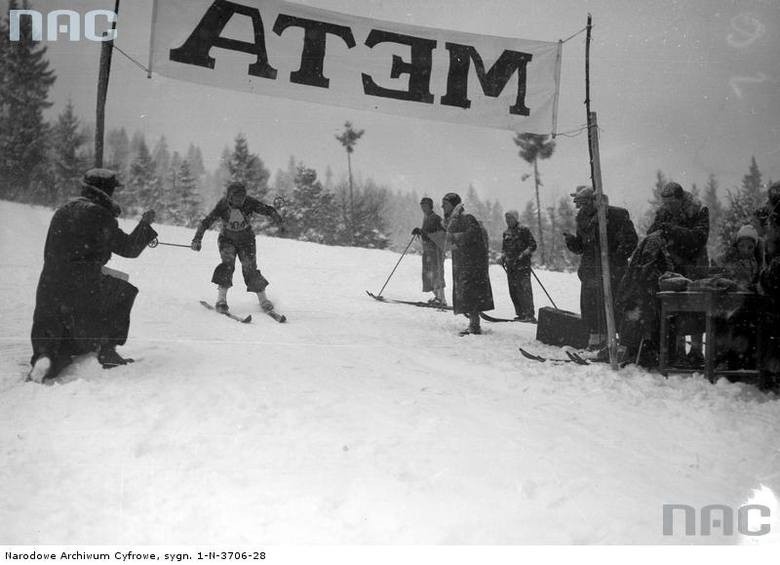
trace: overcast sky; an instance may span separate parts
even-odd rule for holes
[[[780,180],[780,3],[775,0],[593,0],[307,0],[307,5],[373,18],[476,33],[551,41],[565,38],[585,26],[588,11],[595,23],[591,65],[593,110],[599,115],[604,186],[613,203],[639,210],[646,202],[658,168],[687,187],[692,183],[702,186],[711,172],[718,176],[723,190],[738,184],[753,154],[765,175]],[[247,135],[252,148],[273,172],[285,166],[290,155],[323,172],[329,163],[338,177],[346,171],[345,151],[333,137],[347,119],[366,131],[354,154],[355,171],[395,188],[438,197],[450,190],[462,191],[472,182],[484,198],[499,198],[506,208],[522,208],[533,195],[532,179],[521,180],[530,169],[517,155],[511,132],[406,118],[239,93],[156,77],[149,80],[141,69],[117,53],[114,62],[108,109],[108,125],[143,131],[152,143],[164,133],[172,149],[185,150],[190,141],[200,145],[210,168],[239,131]],[[51,95],[57,112],[70,97],[81,116],[93,121],[99,48],[94,42],[49,42],[49,57],[59,77]],[[590,179],[586,134],[559,138],[555,156],[541,164],[545,205]],[[564,46],[559,131],[576,130],[584,124],[584,33]],[[121,5],[118,46],[147,64],[152,0],[125,0]],[[113,8],[114,0],[33,0],[33,7],[76,9]]]

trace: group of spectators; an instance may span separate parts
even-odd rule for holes
[[[660,347],[660,311],[658,293],[669,290],[729,291],[762,296],[760,301],[745,300],[744,307],[720,316],[716,329],[716,362],[727,370],[758,369],[769,375],[780,373],[780,348],[773,334],[780,321],[780,183],[773,184],[768,191],[768,200],[738,232],[723,256],[710,258],[707,251],[710,229],[708,209],[678,183],[670,181],[660,191],[661,203],[644,239],[640,240],[627,209],[609,205],[605,195],[601,196],[605,210],[609,271],[621,360],[635,362],[650,367],[657,366]],[[435,293],[430,304],[445,306],[443,263],[446,251],[451,248],[453,261],[453,305],[455,313],[468,315],[471,324],[462,333],[480,334],[480,312],[493,309],[493,298],[488,271],[488,242],[486,232],[478,220],[464,210],[460,197],[452,192],[442,199],[443,219],[434,212],[431,198],[422,199],[423,225],[412,232],[423,239],[423,290]],[[581,185],[571,195],[577,210],[575,233],[563,233],[567,249],[580,256],[578,275],[581,282],[580,305],[582,322],[588,332],[588,346],[606,360],[608,336],[605,315],[599,217],[599,197],[591,187]],[[499,262],[505,270],[517,321],[536,322],[531,283],[531,258],[537,247],[530,229],[520,225],[516,210],[505,213],[506,224]],[[699,313],[674,315],[668,345],[672,363],[696,368],[704,362],[704,317]],[[766,341],[758,345],[755,335],[760,324]]]

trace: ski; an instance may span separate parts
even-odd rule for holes
[[[418,307],[435,309],[438,310],[443,310],[452,311],[452,306],[442,306],[419,301],[407,301],[377,296],[368,291],[365,291],[368,296],[380,302],[391,303],[404,304]]]
[[[590,365],[589,361],[582,357],[577,353],[570,350],[565,350],[565,352],[570,359],[575,363],[582,365]]]
[[[524,323],[536,324],[536,321],[526,321],[515,319],[498,318],[489,315],[481,311],[480,316],[483,320],[494,323],[505,323],[509,322]]]
[[[553,363],[573,363],[581,365],[589,365],[589,363],[583,359],[575,360],[574,356],[570,356],[566,359],[558,358],[549,359],[529,352],[522,348],[518,348],[522,355],[528,359],[543,363],[549,361]]]
[[[199,303],[209,310],[213,311],[230,318],[238,322],[246,324],[252,322],[252,316],[251,314],[243,318],[229,312],[223,313],[217,311],[214,306],[204,300]]]

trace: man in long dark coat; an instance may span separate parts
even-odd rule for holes
[[[707,208],[697,201],[691,193],[684,191],[681,185],[675,182],[669,182],[661,190],[662,205],[657,212],[653,223],[648,230],[647,234],[659,234],[664,240],[675,271],[692,280],[703,278],[707,275],[708,258],[707,245],[709,234],[709,213]],[[685,360],[694,365],[701,364],[703,360],[703,340],[702,335],[704,324],[702,316],[680,315],[674,323],[673,332],[678,335],[672,351],[680,361],[684,356],[684,335],[691,335],[692,347]]]
[[[112,198],[115,189],[120,185],[114,172],[104,169],[92,169],[84,175],[82,196],[68,203],[55,212],[50,225],[44,251],[44,266],[39,280],[31,335],[33,351],[29,379],[40,383],[46,378],[54,377],[74,356],[98,349],[98,360],[106,369],[130,362],[122,357],[114,349],[125,343],[128,335],[131,311],[138,289],[125,280],[104,274],[103,268],[114,253],[127,258],[136,258],[157,235],[151,225],[155,217],[154,211],[146,212],[134,231],[128,235],[119,228],[117,220],[121,210]]]
[[[465,213],[460,196],[455,193],[449,193],[443,197],[442,206],[445,216],[447,242],[452,250],[453,276],[453,305],[455,314],[467,314],[471,324],[460,334],[481,334],[480,313],[494,308],[489,272],[488,240],[486,232],[474,216]]]
[[[598,349],[606,345],[606,324],[603,299],[603,286],[599,232],[598,211],[595,191],[590,187],[580,186],[572,196],[579,211],[576,218],[577,231],[576,235],[563,233],[569,251],[581,256],[578,274],[581,281],[581,313],[583,322],[589,330],[589,348]],[[614,298],[618,285],[625,272],[628,261],[638,242],[638,237],[628,211],[620,207],[607,206],[607,232],[611,287]],[[616,312],[616,319],[620,318],[620,314]]]
[[[531,282],[531,257],[537,248],[536,242],[529,228],[519,224],[519,212],[510,209],[505,215],[507,230],[503,233],[502,252],[500,262],[506,271],[510,296],[514,305],[517,320],[525,322],[536,322],[535,312]]]
[[[412,234],[421,238],[423,247],[422,266],[422,280],[423,292],[433,292],[434,296],[428,303],[438,306],[446,306],[447,302],[444,292],[445,285],[444,274],[444,247],[445,231],[443,227],[441,217],[433,211],[433,202],[431,198],[425,197],[419,203],[424,216],[422,227],[413,229]]]

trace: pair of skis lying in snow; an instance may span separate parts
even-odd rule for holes
[[[387,298],[382,296],[378,296],[368,291],[365,291],[368,296],[380,302],[400,304],[404,304],[413,306],[437,309],[447,311],[451,311],[454,309],[450,306],[443,306],[438,304],[419,301],[409,301]],[[483,320],[494,323],[515,322],[520,322],[520,320],[512,319],[497,318],[481,312],[480,316]],[[534,323],[532,322],[521,322],[524,323]]]
[[[238,316],[229,312],[218,312],[214,306],[205,301],[199,301],[205,308],[223,315],[241,323],[247,324],[251,322],[253,318],[251,314],[245,317]],[[267,311],[264,311],[264,313],[275,320],[280,323],[285,323],[287,320],[286,316],[278,313],[274,310]]]
[[[523,348],[519,348],[522,355],[528,359],[539,362],[568,363],[573,363],[586,366],[591,364],[589,361],[581,356],[577,353],[569,350],[565,350],[568,359],[549,359],[529,352]],[[375,295],[368,291],[365,291],[369,296],[377,301],[390,303],[405,304],[420,307],[433,308],[441,310],[452,310],[451,306],[443,306],[431,303],[416,301],[407,301],[395,299],[391,299]],[[518,320],[495,318],[486,314],[482,313],[480,315],[482,319],[491,322],[517,322]]]

